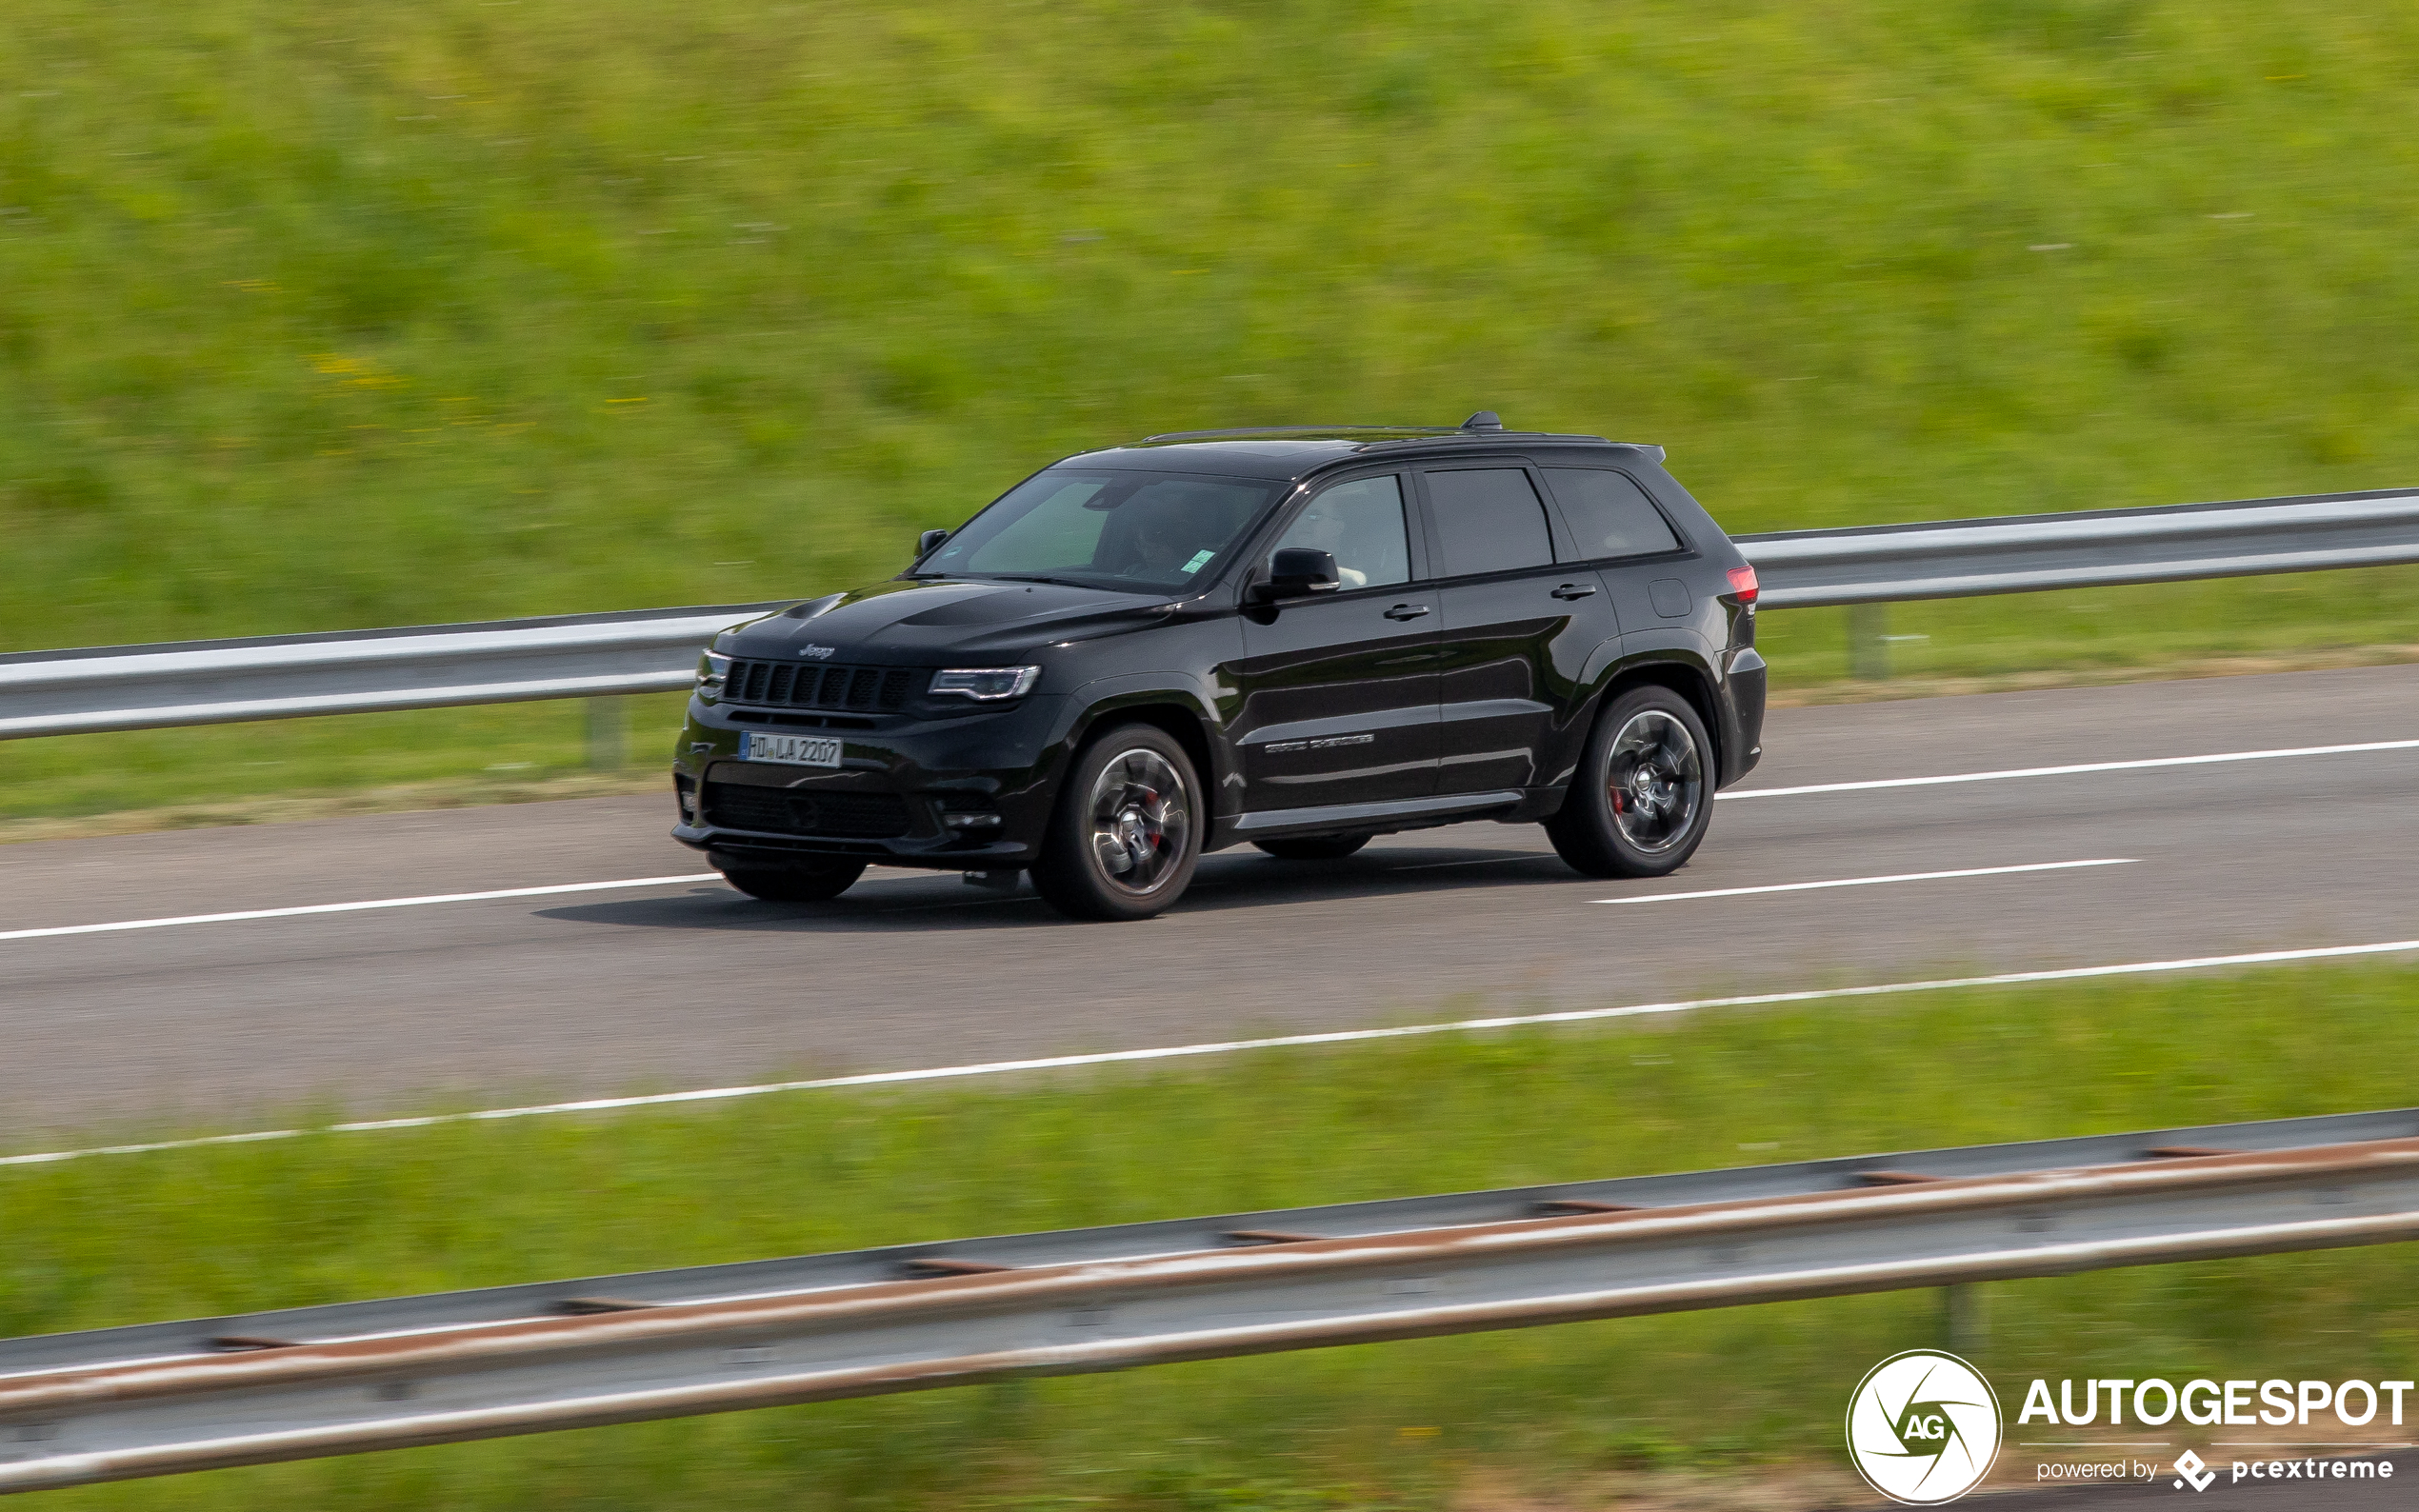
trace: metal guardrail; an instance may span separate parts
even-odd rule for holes
[[[2419,563],[2419,492],[2386,491],[1762,534],[1734,538],[1764,582],[1760,603],[1769,607],[1809,607]]]
[[[320,715],[671,690],[688,686],[700,646],[722,627],[791,601],[391,629],[0,655],[0,739]],[[1763,607],[1790,608],[2419,562],[2419,492],[2379,492],[1753,535],[1736,541],[1760,572]]]
[[[673,690],[690,686],[701,647],[716,631],[737,621],[796,601],[343,632],[31,652],[0,656],[0,739],[324,715]]]
[[[0,1492],[788,1403],[1349,1343],[2419,1238],[2419,1108],[1905,1154],[1030,1235],[451,1294],[0,1343]]]

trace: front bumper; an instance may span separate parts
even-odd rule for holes
[[[1037,855],[1067,751],[1059,722],[1064,699],[1034,696],[1008,707],[942,715],[807,716],[691,700],[673,763],[679,820],[671,835],[730,869],[774,869],[838,857],[943,869],[989,870],[1023,866]],[[741,737],[750,732],[835,736],[842,741],[842,766],[835,769],[744,760]]]

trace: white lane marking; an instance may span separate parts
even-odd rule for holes
[[[2139,863],[2137,858],[2108,858],[2089,860],[1924,872],[1638,896],[1598,900],[1602,903],[1628,905],[1873,885],[1899,883],[2053,871]]]
[[[2216,764],[2272,759],[2419,748],[2419,740],[2394,741],[2220,753],[2191,756],[2009,769],[1938,776],[1852,782],[1730,791],[1716,794],[1716,801],[1947,785],[2000,780]]]
[[[934,1067],[412,1117],[342,1123],[316,1129],[290,1128],[0,1157],[0,1167],[50,1163],[96,1155],[144,1153],[296,1138],[311,1133],[372,1132],[574,1113],[607,1111],[755,1097],[789,1092],[908,1084],[1030,1071],[1100,1065],[1669,1014],[1716,1008],[1797,1004],[1966,988],[2175,972],[2419,951],[2419,939],[2393,942],[2274,951],[1715,998],[1367,1029],[1346,1030]]]
[[[568,894],[615,889],[723,881],[718,872],[631,879],[251,910],[4,931],[0,931],[0,941],[46,938],[198,925],[364,911],[443,904]]]

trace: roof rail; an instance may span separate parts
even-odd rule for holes
[[[1389,425],[1295,426],[1238,428],[1168,432],[1147,436],[1130,445],[1289,436],[1327,437],[1358,441],[1358,450],[1449,438],[1469,440],[1547,440],[1604,442],[1609,438],[1591,435],[1509,430],[1496,411],[1481,410],[1457,427],[1422,427]]]
[[[1420,436],[1390,436],[1362,443],[1356,449],[1366,451],[1388,446],[1408,445],[1422,440],[1452,439],[1490,443],[1530,441],[1603,443],[1618,446],[1641,446],[1645,444],[1613,441],[1607,437],[1589,434],[1457,428],[1429,433]]]
[[[1145,436],[1137,444],[1173,441],[1294,435],[1334,436],[1365,433],[1455,434],[1460,428],[1363,425],[1253,427],[1166,432]]]

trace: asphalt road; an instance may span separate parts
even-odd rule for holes
[[[1208,857],[1187,903],[1148,925],[1069,925],[1032,898],[982,895],[951,876],[877,869],[839,903],[807,908],[757,904],[712,881],[39,938],[4,938],[13,930],[698,873],[702,859],[669,841],[670,794],[8,846],[0,871],[0,1148],[199,1121],[241,1126],[307,1105],[363,1115],[1150,1045],[1459,1016],[2386,941],[2419,935],[2419,748],[1727,800],[1697,860],[1671,880],[1612,883],[1578,878],[1552,857],[1537,828],[1482,824],[1385,838],[1346,863],[1283,864],[1248,849]],[[1763,767],[1739,790],[2419,738],[2419,666],[1775,711]],[[1605,899],[2120,858],[2131,864],[1649,903]]]

